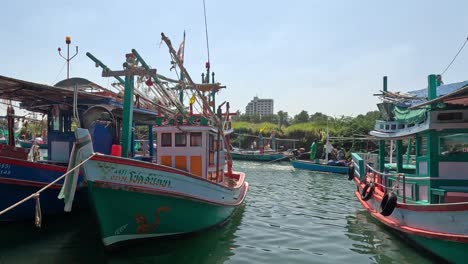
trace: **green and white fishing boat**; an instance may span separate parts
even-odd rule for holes
[[[100,227],[103,244],[109,246],[121,242],[139,239],[191,233],[224,223],[244,201],[249,187],[243,172],[232,172],[232,164],[229,153],[230,115],[228,102],[225,113],[221,112],[221,104],[214,115],[214,94],[221,88],[218,83],[194,84],[168,39],[163,34],[163,40],[167,43],[173,60],[179,67],[183,76],[174,89],[161,89],[160,76],[150,69],[134,49],[132,54],[127,54],[127,60],[124,71],[111,72],[105,70],[102,75],[111,76],[118,74],[125,75],[125,90],[121,145],[121,155],[117,155],[119,151],[113,151],[113,155],[95,154],[89,133],[86,129],[76,129],[76,143],[72,159],[74,163],[89,159],[83,166],[88,186],[91,202],[94,207]],[[132,110],[134,100],[133,91],[133,75],[139,75],[147,79],[146,84],[166,96],[160,102],[171,102],[175,105],[159,104],[159,115],[153,122],[157,140],[156,157],[152,157],[147,161],[130,158],[131,148]],[[176,91],[177,87],[181,93],[192,92],[189,111],[173,98],[170,93]],[[64,187],[66,198],[66,210],[71,208],[75,178],[68,177]],[[193,108],[195,103],[200,103],[201,113],[194,113]],[[207,92],[211,95],[208,100],[202,94]],[[113,145],[113,150],[119,150],[120,146]],[[150,136],[150,145],[154,144]],[[207,69],[209,77],[209,63]]]
[[[384,103],[378,104],[383,120],[377,121],[373,131],[369,132],[379,140],[379,157],[376,163],[371,161],[353,152],[354,172],[349,175],[356,185],[355,195],[364,208],[376,219],[409,240],[412,245],[421,247],[440,258],[453,263],[466,263],[468,248],[468,81],[448,84],[443,84],[439,75],[428,75],[428,88],[406,93],[396,93],[387,91],[387,80],[384,76],[384,85],[381,97]],[[392,140],[396,142],[396,166],[386,166],[386,153],[393,153],[389,150]],[[405,144],[409,150],[414,149],[415,163],[405,168],[404,155]]]

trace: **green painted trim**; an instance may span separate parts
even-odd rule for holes
[[[98,219],[101,231],[102,240],[106,245],[117,242],[145,237],[166,236],[174,234],[189,233],[205,229],[209,227],[217,225],[227,220],[238,206],[221,206],[179,197],[175,197],[163,195],[142,193],[138,192],[113,189],[96,186],[92,181],[88,181],[88,191]]]
[[[468,243],[459,243],[455,242],[436,239],[427,238],[415,235],[405,234],[408,238],[431,252],[436,255],[452,263],[466,263],[466,257],[467,259],[466,253],[468,250]]]
[[[125,79],[124,102],[123,111],[122,136],[121,140],[122,150],[121,156],[125,158],[129,157],[131,148],[131,143],[133,116],[133,103],[134,81],[134,76],[126,76]]]
[[[356,153],[352,153],[352,159],[356,161],[357,161],[359,168],[359,172],[360,178],[362,181],[365,177],[365,173],[366,169],[364,164],[364,160]]]
[[[437,80],[436,75],[432,74],[428,76],[428,99],[429,101],[435,99],[436,99],[437,95]]]
[[[396,154],[397,172],[402,173],[403,171],[403,145],[402,140],[396,140]]]
[[[385,168],[385,141],[383,140],[379,140],[379,170],[380,172],[384,172]]]

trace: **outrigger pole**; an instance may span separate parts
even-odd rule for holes
[[[133,103],[134,81],[134,75],[145,76],[151,76],[156,74],[156,69],[145,70],[137,67],[135,57],[132,53],[126,55],[126,62],[123,64],[124,70],[120,71],[115,71],[103,70],[102,76],[105,77],[125,76],[124,103],[123,109],[122,140],[122,150],[121,157],[127,158],[130,152],[131,146],[131,138],[133,119]]]

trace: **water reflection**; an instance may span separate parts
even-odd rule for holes
[[[362,255],[367,255],[371,257],[371,259],[377,263],[392,263],[396,262],[403,263],[430,263],[437,263],[432,261],[423,252],[408,246],[402,239],[372,217],[369,213],[364,210],[357,210],[354,215],[349,215],[346,217],[347,223],[346,227],[348,232],[344,234],[353,242],[350,250]]]
[[[233,255],[232,250],[236,248],[235,241],[236,237],[235,233],[241,225],[244,205],[235,212],[230,221],[222,226],[213,228],[200,233],[187,236],[166,239],[146,240],[109,251],[103,247],[99,233],[98,226],[91,212],[81,212],[55,218],[46,218],[41,229],[35,228],[32,221],[11,223],[0,223],[0,263],[27,263],[34,259],[37,263],[165,263],[223,263]]]
[[[231,251],[237,247],[235,243],[236,238],[235,234],[241,223],[244,210],[244,205],[242,205],[225,225],[207,230],[190,236],[168,238],[153,240],[149,240],[134,245],[121,251],[113,252],[113,254],[109,254],[109,263],[135,262],[142,263],[222,263],[229,259],[234,253]]]

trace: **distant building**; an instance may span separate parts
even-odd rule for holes
[[[259,99],[256,95],[250,103],[246,106],[246,114],[251,115],[257,114],[261,116],[270,115],[274,114],[274,104],[273,99]]]

